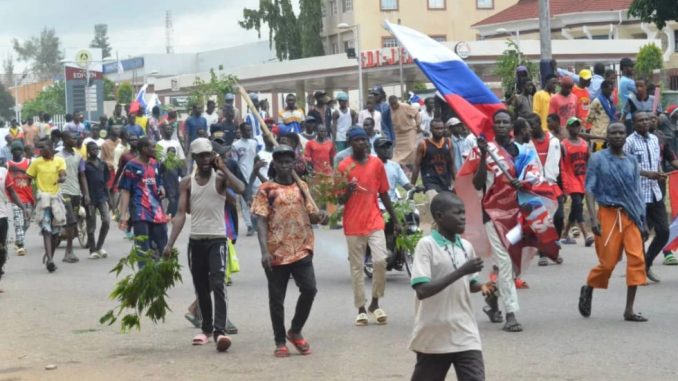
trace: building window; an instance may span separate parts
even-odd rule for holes
[[[382,37],[382,47],[386,48],[393,47],[397,47],[398,45],[398,43],[396,39],[391,37]]]
[[[332,54],[338,54],[339,52],[338,44],[336,43],[332,43],[332,50],[331,48]]]
[[[479,9],[494,9],[494,0],[476,0],[476,8]]]
[[[323,3],[321,5],[321,15],[322,17],[326,17],[327,13],[326,12],[326,5],[327,4]]]
[[[347,51],[349,49],[353,49],[354,47],[354,40],[346,40],[348,41],[344,41],[344,51]]]
[[[446,35],[433,35],[429,37],[433,38],[432,39],[438,42],[447,42]]]
[[[381,11],[393,11],[398,10],[398,0],[380,0],[380,7]]]
[[[342,4],[343,12],[345,12],[349,11],[353,9],[353,1],[351,0],[342,0]]]
[[[674,30],[674,39],[675,47],[674,51],[677,52],[678,52],[678,30]]]
[[[675,76],[670,76],[669,87],[670,90],[678,90],[678,75],[673,75]]]
[[[336,0],[331,0],[329,4],[330,4],[330,15],[336,15],[337,13],[337,4]]]
[[[427,0],[429,10],[445,10],[446,8],[446,0]]]

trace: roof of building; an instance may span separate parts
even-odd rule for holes
[[[581,12],[594,12],[622,10],[626,11],[629,7],[633,0],[550,0],[550,16],[553,17],[557,15]],[[476,23],[471,26],[479,26],[503,23],[513,21],[538,18],[539,10],[539,0],[519,0],[516,4]]]

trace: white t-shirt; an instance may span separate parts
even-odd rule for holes
[[[163,139],[163,140],[158,141],[157,145],[161,146],[163,150],[163,154],[167,154],[168,148],[175,148],[177,157],[180,161],[185,159],[185,155],[182,148],[180,143],[176,140],[167,140]]]
[[[371,114],[367,109],[362,109],[364,110],[361,110],[358,116],[358,125],[363,126],[363,123],[365,119],[369,117],[373,119],[375,122],[375,127],[374,127],[376,131],[381,131],[381,112],[375,109]]]
[[[336,141],[345,142],[347,139],[346,134],[352,125],[352,113],[350,108],[346,108],[345,112],[340,109],[337,110],[339,116],[336,122]]]
[[[435,295],[422,300],[415,297],[415,321],[409,349],[416,352],[430,354],[452,353],[473,350],[481,350],[481,342],[477,324],[471,302],[470,289],[470,282],[477,282],[475,273],[473,276],[465,276],[459,279]],[[412,285],[430,282],[439,279],[456,270],[469,260],[476,256],[472,245],[467,241],[458,237],[455,242],[451,242],[434,230],[431,235],[425,237],[420,240],[415,250],[411,281]]]
[[[13,212],[11,211],[9,198],[6,191],[6,181],[8,173],[7,169],[3,167],[0,167],[0,218],[8,218]]]
[[[232,150],[238,162],[240,170],[247,181],[249,181],[254,165],[254,160],[257,154],[257,141],[254,139],[240,139],[233,142]]]
[[[406,185],[410,183],[401,166],[397,163],[389,159],[384,165],[389,185],[389,189],[388,193],[391,201],[396,201],[400,198],[396,187]]]
[[[434,117],[433,115],[428,113],[424,107],[423,109],[419,111],[420,117],[420,127],[423,131],[428,132],[430,132],[430,124]]]
[[[208,132],[210,127],[213,124],[217,124],[219,119],[219,117],[216,111],[215,111],[211,114],[206,113],[208,112],[203,112],[202,117],[206,119],[207,124],[207,126]]]

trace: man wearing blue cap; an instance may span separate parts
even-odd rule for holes
[[[374,98],[376,105],[376,109],[380,111],[381,115],[381,129],[383,136],[388,137],[391,141],[395,141],[395,136],[393,132],[392,123],[390,115],[390,107],[387,101],[386,93],[381,86],[378,85],[373,87],[370,93]]]
[[[354,323],[360,327],[368,324],[368,311],[377,324],[387,324],[387,314],[379,307],[378,300],[384,296],[386,264],[386,242],[384,232],[385,224],[377,200],[378,195],[394,224],[394,231],[400,231],[399,224],[388,193],[389,185],[384,165],[380,159],[369,154],[368,137],[362,128],[350,128],[347,138],[353,152],[351,156],[343,160],[339,165],[338,170],[345,178],[348,184],[344,194],[339,197],[339,202],[344,204],[343,227],[347,242],[354,297],[354,305],[359,311]],[[363,265],[367,244],[370,248],[373,260],[372,299],[368,308],[364,307],[366,302],[364,287]]]
[[[337,152],[347,148],[346,135],[349,129],[352,125],[357,123],[357,113],[348,107],[348,95],[344,92],[339,92],[336,97],[339,104],[339,108],[333,112],[332,121],[332,134]]]

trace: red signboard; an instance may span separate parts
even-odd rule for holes
[[[370,68],[395,65],[399,64],[398,47],[390,47],[386,48],[364,51],[361,52],[361,60],[363,68]],[[413,63],[412,58],[403,47],[402,52],[403,64],[409,64]]]
[[[65,72],[66,80],[87,80],[87,74],[85,70],[68,66],[65,66]],[[104,78],[102,72],[89,70],[90,79],[95,80],[99,80]]]

